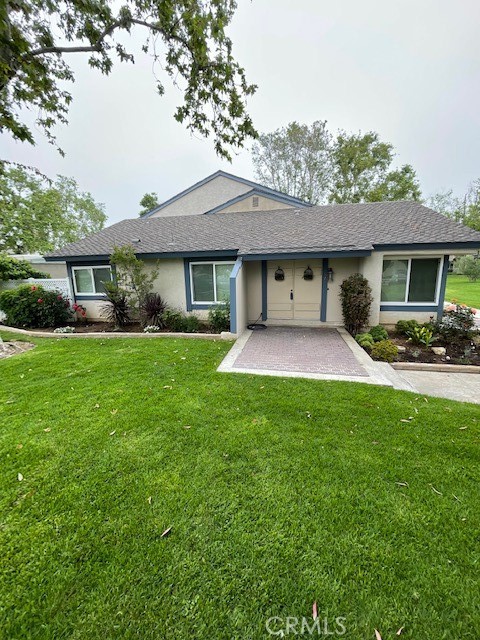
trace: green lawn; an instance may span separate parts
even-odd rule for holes
[[[335,616],[345,616],[346,639],[373,639],[375,627],[389,640],[402,625],[404,639],[476,639],[480,636],[479,551],[480,510],[480,407],[365,385],[215,373],[215,368],[231,344],[210,341],[157,339],[38,340],[35,350],[0,362],[0,510],[0,638],[10,639],[64,639],[213,640],[270,638],[264,626],[268,617],[311,616],[313,600],[335,630]],[[272,630],[283,628],[278,620]]]
[[[446,294],[445,299],[448,301],[455,300],[460,303],[472,306],[478,309],[480,308],[480,280],[471,283],[466,276],[454,274],[449,274],[447,280]]]

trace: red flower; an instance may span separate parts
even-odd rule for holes
[[[60,302],[63,298],[62,295],[58,295],[57,298]]]
[[[37,287],[35,286],[31,286],[31,291],[33,291],[37,290]]]
[[[37,303],[41,304],[42,302],[43,304],[43,299],[41,298],[40,297],[37,301]]]

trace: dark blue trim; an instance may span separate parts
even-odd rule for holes
[[[136,252],[136,256],[140,259],[159,259],[182,258],[202,259],[202,258],[215,260],[223,258],[237,258],[238,252],[235,248],[230,250],[188,251],[164,252],[142,253]],[[85,263],[94,265],[99,264],[110,264],[110,255],[93,255],[91,256],[67,256],[56,258],[49,258],[48,261],[55,261],[70,262],[74,264],[78,263],[77,267]]]
[[[442,317],[444,308],[444,303],[448,271],[449,263],[449,255],[444,255],[443,262],[442,270],[440,287],[438,304],[437,313],[437,318],[439,321]]]
[[[247,192],[239,195],[221,204],[206,212],[204,215],[214,214],[232,205],[254,196],[258,196],[263,197],[280,202],[288,206],[299,206],[297,202],[292,202],[292,197],[281,195],[279,196],[266,190],[263,188],[255,188]],[[252,207],[249,211],[256,211],[258,210]],[[259,207],[258,211],[263,211]],[[306,206],[304,203],[302,207]]]
[[[480,248],[480,241],[467,241],[465,242],[454,242],[432,243],[397,244],[374,244],[375,250],[380,251],[380,250],[385,251],[393,250],[397,251],[420,250],[443,250],[441,251],[460,249]]]
[[[262,259],[261,268],[262,292],[262,321],[267,321],[267,298],[268,276],[267,261]]]
[[[192,303],[191,286],[190,275],[189,260],[184,258],[184,274],[185,282],[186,304],[186,310],[191,312],[192,308]]]
[[[321,297],[320,322],[326,322],[327,314],[327,297],[329,277],[329,263],[328,258],[323,258],[322,263],[322,286]]]
[[[75,300],[78,301],[98,300],[102,300],[105,301],[107,296],[98,294],[94,295],[77,295],[73,294],[75,295]]]
[[[236,282],[237,276],[240,271],[242,267],[242,259],[238,258],[233,268],[231,273],[229,282],[230,286],[230,330],[232,334],[237,334],[237,310],[236,287]]]
[[[384,305],[380,304],[380,311],[394,311],[417,312],[437,312],[439,306],[435,305],[418,305],[406,304]]]
[[[219,170],[172,197],[150,211],[140,216],[143,218],[147,218],[161,210],[168,205],[174,202],[214,179],[218,177],[224,177],[253,188],[262,188],[270,192],[288,197],[300,206],[312,206],[311,204],[296,198],[287,195],[267,187],[263,187],[259,184],[232,174]]]
[[[370,256],[372,252],[371,250],[354,250],[350,251],[333,251],[311,252],[283,253],[261,254],[252,254],[242,255],[243,261],[266,260],[270,260],[274,261],[281,260],[332,258],[344,257],[345,258]]]

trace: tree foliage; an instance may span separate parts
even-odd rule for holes
[[[73,53],[89,54],[89,65],[109,75],[115,60],[134,63],[134,55],[122,44],[121,35],[132,31],[133,27],[143,29],[147,36],[141,51],[150,54],[161,69],[182,89],[183,100],[173,116],[192,132],[205,136],[213,134],[215,150],[222,156],[229,158],[228,146],[241,146],[246,137],[256,135],[252,122],[246,111],[245,98],[254,93],[256,87],[247,83],[244,70],[233,58],[231,41],[225,33],[236,9],[236,0],[125,0],[118,3],[111,0],[64,0],[60,2],[49,0],[7,0],[0,4],[0,131],[8,131],[18,140],[34,143],[34,133],[22,119],[22,109],[32,109],[38,112],[37,125],[55,145],[53,129],[57,123],[66,123],[68,110],[72,97],[65,82],[75,79],[67,60]],[[163,95],[165,88],[162,82],[156,78],[158,94]]]
[[[310,126],[294,122],[271,133],[261,134],[253,146],[252,159],[256,176],[263,184],[308,201],[314,204],[364,202],[405,199],[419,200],[421,196],[419,184],[414,170],[409,164],[393,169],[394,150],[392,145],[381,141],[375,132],[352,134],[340,130],[335,136],[329,132],[325,121],[316,121]]]
[[[141,308],[145,300],[152,291],[154,283],[158,276],[159,271],[157,264],[153,269],[148,269],[144,261],[137,258],[132,245],[115,246],[110,258],[110,262],[115,269],[116,279],[116,284],[119,290],[124,293],[128,302],[130,309],[139,317]]]
[[[0,250],[9,250],[15,253],[43,253],[102,229],[106,220],[104,206],[95,202],[91,194],[87,192],[80,192],[74,179],[60,176],[52,183],[48,183],[36,174],[19,167],[10,167],[0,174]]]
[[[0,281],[14,280],[18,280],[32,278],[48,278],[49,275],[32,267],[30,263],[25,260],[17,259],[15,257],[0,253]]]
[[[145,193],[139,203],[142,208],[139,214],[141,216],[149,212],[159,204],[158,199],[158,195],[153,192],[149,193]]]
[[[469,185],[465,194],[461,198],[454,195],[453,190],[442,192],[434,195],[429,198],[428,203],[431,208],[454,220],[474,229],[480,232],[480,179],[477,179]]]
[[[472,255],[465,255],[458,258],[455,264],[454,271],[457,274],[461,275],[465,275],[471,282],[475,282],[480,279],[480,258]]]

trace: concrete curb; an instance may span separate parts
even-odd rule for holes
[[[8,325],[0,325],[0,330],[3,330],[32,337],[53,338],[57,339],[70,338],[95,338],[99,339],[124,338],[182,338],[195,339],[218,340],[231,340],[236,337],[232,334],[228,333],[222,334],[190,333],[177,333],[169,332],[147,333],[122,332],[88,333],[59,333],[27,330],[6,326]]]
[[[395,362],[391,364],[391,367],[396,370],[433,372],[452,373],[459,373],[480,374],[480,366],[468,365],[443,364],[427,363]]]

